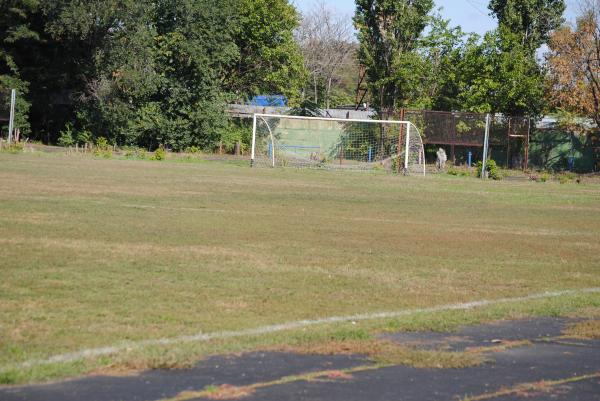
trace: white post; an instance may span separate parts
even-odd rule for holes
[[[274,139],[273,134],[267,122],[265,121],[266,124],[269,131],[271,142],[271,148],[272,164],[273,169],[275,166],[275,152]]]
[[[482,165],[481,178],[484,179],[486,178],[485,174],[488,154],[489,138],[490,128],[490,124],[491,122],[490,113],[486,114],[486,119],[485,136],[484,141],[483,156]]]
[[[12,88],[11,93],[11,99],[10,110],[9,125],[8,140],[8,144],[11,144],[13,136],[14,124],[15,105],[16,101],[16,90]]]
[[[405,174],[408,174],[409,151],[410,143],[410,123],[407,123],[407,128],[405,148],[405,153],[404,168]]]
[[[253,129],[252,138],[251,157],[251,166],[252,168],[254,164],[255,154],[256,133],[257,125],[257,117],[255,113],[253,116]]]

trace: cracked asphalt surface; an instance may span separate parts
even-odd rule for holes
[[[488,353],[489,362],[479,366],[460,369],[423,369],[399,365],[369,369],[337,377],[324,376],[317,379],[301,379],[258,387],[244,396],[243,400],[325,400],[329,401],[378,400],[490,400],[494,401],[525,400],[585,401],[600,400],[600,340],[585,340],[564,338],[561,334],[571,319],[539,318],[464,327],[455,333],[436,333],[426,332],[390,334],[384,337],[401,344],[419,348],[461,351],[471,347],[492,347],[513,341],[529,341],[529,344]],[[0,387],[0,401],[76,401],[128,401],[169,399],[188,391],[200,391],[208,386],[231,386],[240,387],[276,381],[292,375],[350,369],[373,364],[361,355],[345,356],[300,355],[278,352],[255,352],[237,356],[219,356],[206,359],[191,369],[172,371],[157,370],[124,377],[94,376],[54,383],[16,387]],[[185,398],[199,400],[204,398]]]

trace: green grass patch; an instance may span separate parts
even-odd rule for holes
[[[562,185],[558,183],[488,182],[442,175],[422,178],[373,173],[254,169],[219,162],[169,163],[26,153],[19,155],[0,154],[0,257],[0,369],[77,350],[206,332],[243,329],[296,320],[427,307],[475,300],[522,296],[547,291],[600,286],[600,185]],[[293,344],[306,336],[326,339],[330,336],[360,336],[383,330],[448,329],[471,321],[520,316],[524,314],[564,314],[599,304],[597,294],[528,304],[526,309],[505,305],[473,311],[442,314],[442,321],[423,315],[358,324],[359,333],[352,326],[318,327],[263,337],[135,349],[109,358],[3,372],[3,383],[20,383],[74,375],[99,369],[138,369],[161,366],[185,367],[201,356],[224,352],[238,352],[279,344]]]

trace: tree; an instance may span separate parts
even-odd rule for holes
[[[221,86],[230,65],[238,56],[238,50],[233,41],[234,24],[230,17],[235,4],[231,1],[221,2],[220,7],[212,7],[209,1],[191,1],[159,0],[145,6],[153,12],[143,12],[113,33],[113,39],[96,55],[98,76],[87,89],[88,97],[91,101],[83,125],[96,134],[110,136],[115,142],[140,145],[155,149],[161,144],[176,150],[181,150],[191,146],[210,148],[215,146],[227,124],[227,117],[225,113],[226,94]],[[105,127],[110,128],[108,133],[98,132]]]
[[[458,81],[459,77],[459,68],[468,42],[473,34],[468,35],[463,32],[460,27],[450,27],[450,21],[444,19],[437,13],[431,16],[428,33],[420,41],[418,52],[421,56],[423,66],[420,95],[418,99],[412,101],[411,107],[450,111],[460,109]]]
[[[227,75],[224,79],[224,89],[231,93],[239,100],[244,100],[256,94],[283,94],[294,103],[298,98],[305,76],[301,53],[297,44],[294,39],[293,34],[299,23],[299,17],[295,8],[286,0],[235,0],[235,6],[229,18],[235,20],[233,36],[234,41],[239,50],[239,57],[233,62]],[[216,8],[215,2],[206,5],[206,7]],[[215,36],[220,31],[217,26]]]
[[[358,36],[360,44],[359,59],[365,66],[368,83],[378,112],[391,112],[408,103],[413,96],[415,90],[419,87],[421,74],[414,70],[421,68],[420,57],[415,52],[419,38],[429,20],[428,14],[432,9],[434,4],[433,0],[357,0],[354,22],[358,31]]]
[[[590,0],[584,4],[574,30],[570,26],[565,26],[553,33],[550,39],[548,57],[549,96],[553,105],[566,111],[591,118],[600,127],[600,2],[596,0]]]
[[[502,33],[502,27],[497,30],[488,32],[481,41],[473,36],[467,44],[464,55],[459,65],[458,88],[458,98],[462,109],[477,112],[503,113],[509,115],[539,115],[544,107],[544,86],[543,71],[536,61],[514,36],[507,32]]]
[[[301,56],[292,34],[299,21],[295,9],[285,0],[225,0],[216,4],[207,0],[89,0],[6,0],[0,4],[0,86],[18,87],[24,94],[29,86],[30,113],[26,116],[26,105],[18,108],[32,123],[37,139],[55,142],[60,131],[70,122],[76,132],[109,138],[110,142],[155,147],[162,143],[177,150],[191,145],[213,147],[228,125],[226,102],[234,98],[245,99],[256,93],[282,93],[291,98],[297,97],[304,78]]]
[[[562,23],[565,6],[564,0],[491,0],[489,6],[492,15],[498,19],[499,25],[495,31],[486,34],[482,42],[478,44],[471,43],[463,64],[464,71],[462,75],[460,96],[465,107],[476,111],[497,112],[513,115],[539,115],[545,106],[543,90],[544,72],[536,57],[536,51],[547,42],[550,33]]]
[[[517,36],[516,41],[519,43],[532,54],[548,41],[550,33],[564,22],[563,16],[566,6],[564,0],[491,0],[489,6],[490,11],[498,19],[499,25],[504,27],[507,31]]]
[[[22,75],[23,72],[20,63],[23,52],[27,47],[39,42],[40,38],[38,27],[34,23],[34,16],[40,12],[40,5],[38,1],[11,0],[0,3],[0,92],[5,98],[0,100],[8,106],[10,102],[10,89],[16,89],[18,94],[15,110],[15,126],[25,135],[29,134],[30,130],[28,115],[30,107],[29,96],[29,84]]]
[[[77,129],[91,132],[94,137],[105,137],[116,143],[136,144],[136,136],[127,131],[128,124],[139,114],[139,109],[145,100],[158,90],[159,80],[154,61],[154,50],[156,31],[149,2],[144,1],[120,0],[98,0],[87,2],[71,1],[59,3],[47,3],[45,13],[47,18],[46,29],[53,41],[53,48],[62,54],[73,67],[65,67],[74,75],[56,78],[60,71],[48,70],[49,78],[55,77],[59,86],[50,86],[48,97],[55,97],[59,94],[66,99],[63,125],[74,124]]]
[[[339,80],[342,67],[351,60],[355,47],[352,42],[353,36],[352,27],[349,20],[342,16],[337,18],[323,2],[318,2],[312,11],[303,16],[301,23],[296,33],[296,39],[300,46],[304,60],[304,66],[309,73],[312,84],[313,100],[315,104],[319,104],[319,90],[322,83],[324,90],[323,102],[326,108],[330,108],[330,97],[334,81]]]

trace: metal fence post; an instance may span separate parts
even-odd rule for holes
[[[482,165],[481,178],[484,179],[486,178],[486,173],[485,175],[488,154],[489,138],[491,120],[489,112],[487,115],[486,113],[486,119],[485,136],[484,141],[483,156]]]
[[[256,139],[257,121],[257,117],[255,113],[253,116],[252,142],[251,149],[251,159],[250,166],[254,168],[255,154]]]
[[[410,138],[410,122],[407,122],[406,142],[405,147],[405,153],[404,168],[404,172],[407,176],[409,174],[408,167],[409,158]]]
[[[13,136],[14,124],[15,104],[16,100],[16,90],[12,88],[11,93],[11,97],[10,112],[9,123],[8,142],[9,146],[11,144]]]

